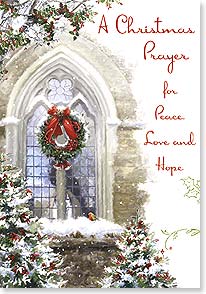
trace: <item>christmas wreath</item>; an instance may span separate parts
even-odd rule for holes
[[[68,161],[69,159],[74,158],[80,153],[85,146],[86,140],[86,131],[85,124],[79,119],[77,115],[71,115],[71,111],[68,107],[62,110],[57,108],[58,107],[54,106],[48,110],[48,115],[49,115],[47,119],[40,128],[40,132],[38,134],[38,141],[42,151],[47,157],[54,159],[56,163],[54,166],[58,168],[68,169],[71,165]]]

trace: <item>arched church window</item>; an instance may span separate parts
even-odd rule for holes
[[[88,107],[85,103],[86,99],[79,90],[74,87],[71,79],[60,79],[53,78],[47,81],[46,98],[48,102],[61,106],[69,106],[72,110],[76,111],[82,115],[87,123],[90,135],[86,146],[78,157],[71,161],[72,165],[71,169],[66,172],[66,182],[65,180],[66,190],[65,200],[66,206],[66,216],[69,217],[87,216],[89,211],[96,213],[97,209],[97,154],[96,150],[97,146],[96,125],[96,121],[94,115],[89,111]],[[46,118],[48,108],[44,105],[37,104],[28,118],[26,128],[26,174],[28,186],[33,192],[33,198],[31,205],[35,216],[53,219],[57,218],[57,187],[56,170],[53,166],[54,162],[43,155],[38,144],[37,137],[38,128]]]
[[[25,172],[28,182],[28,186],[34,191],[31,206],[36,217],[63,218],[60,211],[66,211],[67,216],[76,217],[86,215],[88,211],[93,211],[101,218],[113,220],[114,214],[113,205],[114,179],[115,175],[114,164],[115,155],[117,151],[117,143],[118,137],[117,129],[121,122],[118,117],[115,100],[111,93],[111,86],[97,69],[97,67],[68,46],[61,44],[32,61],[26,71],[16,79],[11,91],[7,110],[5,127],[6,131],[6,153],[10,155],[11,161]],[[68,107],[81,113],[85,116],[85,120],[88,124],[90,135],[87,145],[79,156],[73,160],[71,169],[67,171],[65,185],[65,193],[60,193],[64,189],[59,189],[59,183],[62,179],[53,167],[53,162],[47,158],[43,156],[37,143],[36,133],[38,128],[46,119],[48,110],[53,104],[57,104],[57,106]],[[66,208],[59,209],[64,194],[65,194],[64,203]],[[61,197],[57,197],[57,191]],[[118,68],[114,73],[118,73]],[[87,45],[91,45],[90,41]]]

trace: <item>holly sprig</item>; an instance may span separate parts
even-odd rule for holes
[[[184,195],[185,197],[190,198],[195,198],[199,204],[200,200],[200,180],[195,179],[191,177],[187,177],[187,178],[182,179],[184,185],[186,186],[187,190],[187,191]]]
[[[28,45],[33,42],[39,45],[45,44],[50,45],[53,41],[58,40],[57,34],[59,31],[59,24],[63,17],[68,25],[63,28],[68,29],[68,33],[72,35],[74,41],[79,37],[81,29],[89,22],[94,22],[94,17],[97,13],[91,0],[67,0],[62,2],[58,0],[51,1],[41,0],[26,0],[23,2],[19,0],[10,1],[0,0],[0,77],[2,77],[8,72],[4,67],[4,62],[7,55],[10,51],[14,51],[20,47]],[[97,3],[106,5],[109,10],[114,3],[121,4],[120,0],[98,0]],[[15,21],[17,24],[20,20],[22,25],[20,27],[16,26]]]
[[[199,204],[200,202],[200,180],[195,179],[191,177],[187,177],[182,179],[181,180],[186,187],[187,190],[185,194],[184,193],[184,197],[191,199],[192,198],[196,199]],[[165,241],[165,247],[168,251],[168,242],[171,240],[175,240],[183,233],[192,237],[200,234],[200,229],[194,228],[180,228],[182,229],[178,229],[171,232],[169,232],[166,230],[161,230],[162,233],[167,236],[167,237]]]
[[[184,233],[189,236],[192,237],[197,235],[200,234],[200,230],[195,228],[189,229],[187,228],[183,228],[185,229],[179,229],[172,232],[168,232],[167,230],[161,230],[162,233],[167,236],[166,240],[165,241],[165,249],[169,250],[169,246],[168,244],[170,240],[174,240],[173,241],[177,239],[180,235],[180,234]]]

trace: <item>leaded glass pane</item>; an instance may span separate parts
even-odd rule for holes
[[[53,166],[54,162],[43,155],[38,145],[36,133],[39,127],[47,117],[47,111],[43,106],[39,106],[35,111],[29,120],[27,126],[27,138],[26,142],[27,146],[27,156],[26,165],[27,185],[33,192],[33,200],[31,206],[34,212],[34,215],[40,217],[57,218],[56,187],[56,171]],[[71,216],[75,217],[82,216],[86,216],[91,211],[96,213],[96,144],[96,139],[95,122],[86,109],[83,103],[79,102],[73,109],[82,115],[87,123],[90,135],[86,146],[78,157],[71,161],[72,165],[71,169],[66,172],[66,193],[65,197],[66,205],[66,213],[68,217]],[[68,78],[60,81],[56,79],[51,79],[49,82],[49,89],[48,100],[59,105],[67,103],[69,99],[72,99],[72,83]]]
[[[68,103],[71,98],[72,100],[72,87],[73,87],[72,83],[69,79],[65,79],[60,81],[56,79],[51,79],[48,86],[49,88],[48,100],[56,104],[62,104]]]
[[[27,127],[27,154],[26,167],[27,185],[33,192],[33,200],[31,206],[34,212],[34,216],[52,218],[56,218],[56,208],[55,204],[56,198],[56,194],[55,187],[51,183],[49,173],[51,161],[42,154],[37,142],[36,135],[38,128],[47,117],[47,111],[43,106],[39,106],[35,111],[33,115],[28,122]]]
[[[67,207],[75,203],[76,211],[74,207],[75,213],[80,215],[87,216],[88,212],[92,211],[92,212],[96,213],[96,138],[95,125],[94,120],[90,117],[85,109],[83,104],[79,103],[74,107],[74,110],[83,115],[83,116],[88,124],[89,134],[89,138],[86,147],[82,151],[82,152],[77,158],[73,160],[73,166],[67,173],[67,188],[69,192],[67,196],[70,200],[70,204],[67,205]],[[70,180],[72,177],[74,180],[71,184]],[[93,195],[93,198],[89,197]]]

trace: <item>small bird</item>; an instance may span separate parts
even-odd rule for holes
[[[90,221],[94,221],[98,219],[97,218],[95,214],[91,212],[89,212],[88,215],[88,217]]]

